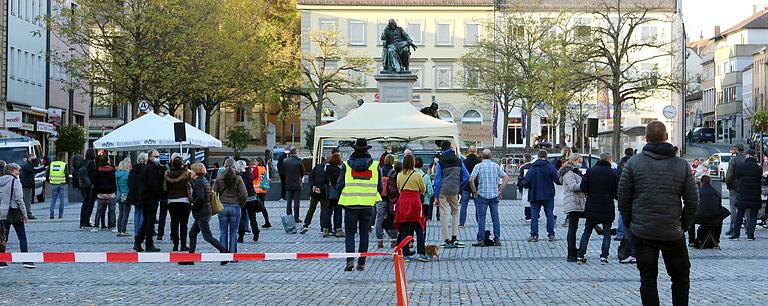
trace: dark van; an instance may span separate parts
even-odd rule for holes
[[[710,142],[714,143],[716,139],[715,134],[715,129],[713,128],[696,128],[693,132],[693,142],[696,142],[701,143]]]

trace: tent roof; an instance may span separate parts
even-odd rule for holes
[[[365,103],[355,111],[340,120],[315,128],[315,137],[323,139],[352,140],[359,138],[378,140],[393,140],[450,139],[455,138],[458,142],[458,130],[456,124],[448,122],[423,114],[410,103]]]
[[[147,113],[135,119],[104,136],[94,142],[94,148],[99,149],[116,150],[121,151],[144,150],[154,148],[177,148],[180,143],[175,141],[173,123],[181,121],[171,116],[162,117],[153,113]],[[210,135],[190,125],[185,123],[185,127],[187,140],[181,143],[182,147],[193,148],[222,147],[221,141]]]

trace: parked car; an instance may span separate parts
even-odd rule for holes
[[[426,174],[431,167],[434,159],[434,158],[440,154],[440,150],[420,149],[415,149],[411,151],[415,157],[421,157],[424,162],[422,169]],[[396,160],[401,161],[403,160],[403,154],[404,153],[400,152],[396,154]]]
[[[728,169],[728,163],[732,157],[732,153],[716,153],[711,156],[707,161],[709,163],[710,171],[710,176],[719,178],[724,179]]]
[[[710,142],[714,143],[716,141],[715,130],[714,128],[698,127],[700,128],[695,128],[693,132],[693,137],[692,141],[695,142],[701,143]]]
[[[39,141],[29,137],[20,135],[6,130],[0,130],[0,159],[8,163],[16,163],[23,167],[23,159],[26,154],[34,154],[42,160],[44,158]],[[39,197],[43,194],[43,189],[46,177],[46,172],[40,172],[35,175],[35,195]]]

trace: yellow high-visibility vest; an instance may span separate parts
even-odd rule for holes
[[[54,185],[65,184],[66,182],[66,175],[67,175],[65,171],[66,167],[66,163],[62,161],[55,161],[50,163],[49,176],[49,180],[50,184]]]
[[[378,191],[378,180],[379,174],[377,161],[373,161],[366,173],[362,173],[362,176],[353,175],[354,172],[347,162],[344,163],[346,167],[345,176],[345,183],[339,199],[339,205],[346,206],[373,206],[378,202],[382,200]]]

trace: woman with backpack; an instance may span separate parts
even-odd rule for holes
[[[266,195],[270,187],[271,180],[269,176],[268,168],[262,158],[256,158],[256,165],[253,169],[252,173],[253,179],[253,186],[258,199],[256,212],[261,212],[265,222],[261,227],[266,229],[271,227],[268,212],[265,206]]]
[[[237,239],[241,214],[241,208],[245,205],[248,195],[242,177],[238,175],[235,169],[235,161],[231,158],[227,158],[224,163],[222,172],[217,177],[212,187],[213,191],[217,192],[224,209],[218,216],[220,233],[220,241],[226,246],[230,253],[237,253]]]
[[[166,187],[168,193],[167,197],[168,201],[167,207],[171,218],[171,226],[170,233],[173,244],[173,251],[187,251],[187,228],[189,217],[191,210],[190,196],[191,186],[191,172],[185,168],[183,160],[180,155],[171,160],[171,169],[165,172],[164,177]]]
[[[387,220],[390,202],[388,193],[389,189],[388,187],[391,176],[389,175],[393,172],[394,155],[387,155],[384,160],[384,164],[381,168],[382,184],[382,190],[380,194],[382,201],[376,204],[375,209],[376,209],[375,230],[376,238],[378,239],[377,246],[379,248],[384,248],[383,238],[385,229],[390,238],[392,247],[394,246],[397,233],[391,228],[391,218]],[[385,228],[385,222],[389,225]]]
[[[422,262],[427,262],[431,260],[425,255],[425,217],[423,213],[421,197],[426,191],[426,187],[423,180],[415,170],[415,159],[413,155],[405,155],[402,165],[402,171],[398,174],[394,184],[398,191],[398,199],[396,204],[394,224],[399,232],[398,243],[402,242],[406,237],[415,233],[416,237],[418,260]],[[403,254],[409,257],[414,255],[407,244],[403,249]]]

